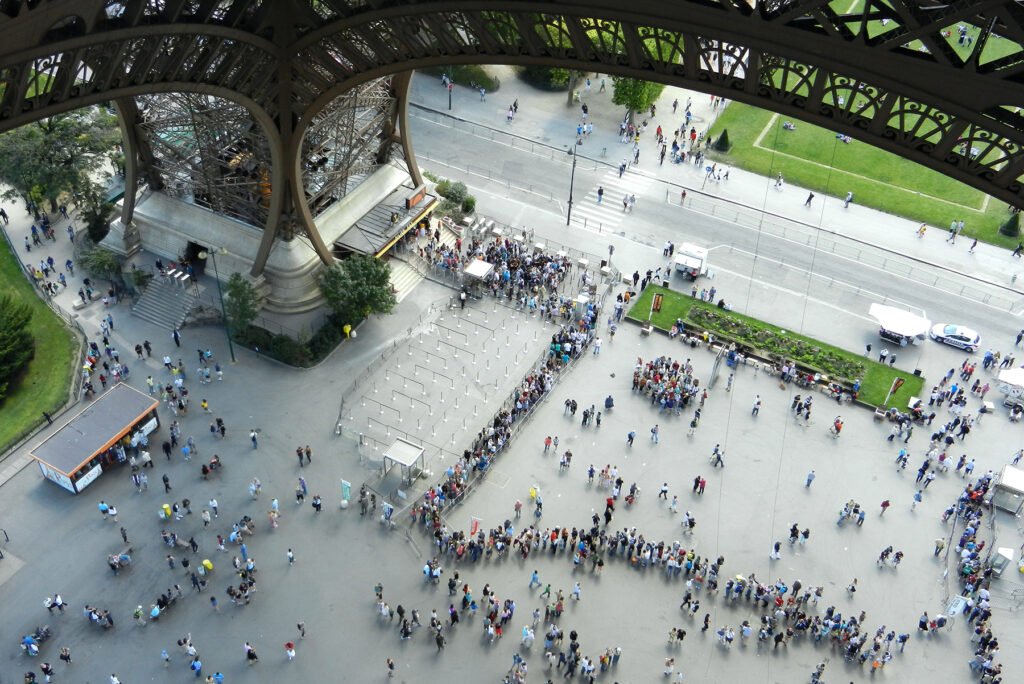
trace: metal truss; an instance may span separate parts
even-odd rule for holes
[[[267,218],[271,192],[269,163],[270,155],[267,139],[249,112],[242,106],[215,96],[189,93],[144,96],[138,97],[139,120],[137,125],[152,150],[154,169],[160,178],[163,192],[255,226],[262,226]]]
[[[270,202],[246,220],[263,221],[264,239],[254,272],[259,273],[277,236],[290,237],[298,223],[326,262],[331,255],[316,233],[312,218],[390,152],[377,142],[400,141],[411,163],[410,143],[401,134],[409,69],[457,63],[546,64],[661,81],[747,102],[856,137],[937,170],[1017,206],[1024,206],[1024,37],[1024,8],[1014,0],[675,0],[269,0],[0,0],[0,131],[82,105],[155,93],[186,92],[218,96],[245,108],[266,139],[271,190]],[[391,120],[384,115],[382,87],[362,90],[363,85],[391,75]],[[255,131],[238,131],[255,144]],[[241,204],[224,200],[237,213]]]
[[[303,183],[311,213],[315,217],[341,199],[371,173],[391,160],[394,140],[392,136],[398,103],[391,89],[390,79],[384,78],[359,85],[337,98],[315,116],[303,139],[302,156]]]

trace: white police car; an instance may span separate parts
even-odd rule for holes
[[[929,335],[935,341],[951,346],[962,349],[969,353],[973,353],[978,349],[980,342],[980,335],[975,331],[969,328],[963,326],[952,324],[937,324],[931,328]]]

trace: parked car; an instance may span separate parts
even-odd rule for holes
[[[937,324],[931,329],[929,334],[932,340],[962,349],[969,353],[973,353],[978,349],[980,342],[980,335],[975,331],[971,329],[960,325],[952,324]]]

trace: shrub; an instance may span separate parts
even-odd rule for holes
[[[476,205],[476,199],[473,195],[469,195],[461,202],[461,212],[467,215],[474,213]]]
[[[565,90],[568,86],[570,74],[568,70],[560,68],[544,66],[528,66],[520,69],[518,73],[521,80],[535,87],[546,90]]]
[[[489,93],[498,91],[500,87],[500,80],[488,74],[481,65],[451,65],[439,67],[432,67],[419,70],[425,73],[441,78],[444,73],[457,85],[471,87],[473,83],[484,87]]]

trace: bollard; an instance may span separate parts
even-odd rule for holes
[[[479,384],[481,381],[481,374],[479,370],[478,372],[475,379],[475,381]]]
[[[375,381],[373,384],[373,392],[376,393],[378,392],[378,389]]]
[[[464,366],[462,366],[462,372],[461,374],[464,379],[466,376],[466,367]]]
[[[424,338],[422,333],[420,333],[419,338],[419,342],[422,346]]]
[[[538,339],[538,331],[535,330],[534,335],[534,341],[536,342]]]
[[[385,379],[386,381],[390,381],[390,377],[389,370],[386,370],[385,375]]]
[[[442,420],[444,423],[448,423],[447,412],[443,412],[445,413],[442,416]]]
[[[519,335],[520,333],[520,327],[518,323],[517,322],[516,329],[516,335]]]
[[[473,411],[474,418],[475,416],[476,418],[478,414],[478,410],[477,405],[474,404]]]
[[[440,402],[443,403],[445,402],[444,396],[443,392],[440,392]]]
[[[489,356],[486,360],[486,369],[489,370],[490,370],[490,360]],[[478,374],[478,381],[479,379],[479,372]]]
[[[461,318],[458,318],[456,319],[457,323],[457,328],[461,328]]]
[[[409,346],[408,351],[408,356],[410,356],[410,358],[413,354],[413,351],[411,346]]]
[[[451,338],[451,331],[450,329],[446,329],[447,331],[447,339],[450,340]]]
[[[441,342],[439,337],[437,343],[435,350],[436,351],[440,351],[441,349]]]
[[[507,329],[506,328],[506,322],[503,318],[501,328],[503,330]]]
[[[361,406],[364,407],[366,406],[366,403],[365,398],[362,398],[361,401]]]
[[[504,377],[507,378],[509,377],[508,367],[506,364],[505,369]]]
[[[414,377],[418,377],[418,370],[419,370],[418,366],[414,365]]]
[[[454,406],[457,410],[459,407],[459,399],[460,398],[456,397]]]
[[[507,335],[506,340],[506,347],[510,347],[510,339]]]
[[[468,430],[467,423],[467,419],[464,418],[463,423],[462,429],[464,431]]]
[[[417,430],[420,430],[421,428],[421,422],[419,418],[417,418]]]

